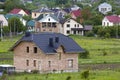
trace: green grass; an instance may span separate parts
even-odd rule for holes
[[[119,58],[120,54],[120,39],[104,39],[89,37],[84,37],[76,35],[71,35],[73,36],[69,36],[71,37],[83,48],[88,50],[90,54],[89,58],[85,59],[83,59],[79,58],[79,62],[80,64],[89,63],[105,63],[103,62],[110,63],[120,63],[120,56]],[[13,44],[19,39],[20,39],[21,36],[17,36],[19,37],[15,37],[11,39],[7,38],[0,42],[0,54],[4,53],[6,54],[10,54],[10,52],[8,51],[10,47],[12,47]],[[108,54],[104,56],[103,54],[104,54],[104,52],[105,52]],[[11,64],[12,64],[11,60],[10,63]],[[5,64],[5,61],[4,62]],[[7,62],[8,64],[8,61]]]
[[[10,76],[6,77],[8,78],[8,80],[67,80],[65,79],[69,76],[72,78],[69,80],[84,80],[86,79],[82,79],[81,76],[81,72],[76,72],[78,73],[63,73],[59,74],[61,73],[52,74],[48,74],[48,78],[46,79],[47,75],[45,74],[22,74]],[[120,72],[114,71],[90,71],[89,80],[119,80],[120,78]]]
[[[80,57],[79,62],[80,63],[105,63],[103,62],[112,63],[116,63],[120,62],[120,56],[119,58],[120,54],[120,39],[103,39],[95,38],[89,37],[91,38],[87,37],[75,36],[76,35],[72,36],[74,35],[70,36],[83,48],[88,50],[90,54],[90,57],[87,59],[81,59]],[[105,56],[103,55],[104,53],[105,51],[107,54]]]

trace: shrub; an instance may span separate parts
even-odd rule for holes
[[[94,34],[92,31],[88,31],[86,34],[87,37],[91,37],[95,35]]]
[[[110,38],[110,34],[108,33],[106,33],[104,37],[106,38]]]
[[[39,73],[39,70],[32,70],[31,72],[35,74]]]
[[[107,54],[107,52],[105,51],[103,51],[103,56],[106,56]]]
[[[85,49],[85,52],[79,54],[79,57],[82,58],[88,58],[89,56],[89,51]]]
[[[65,79],[68,80],[72,79],[71,78],[71,76],[69,76]]]
[[[88,79],[89,75],[89,70],[85,70],[87,71],[83,71],[81,74],[81,78],[86,79]]]

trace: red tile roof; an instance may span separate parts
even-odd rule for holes
[[[120,17],[116,15],[111,15],[113,16],[106,16],[107,19],[111,22],[116,23],[120,23]]]
[[[29,12],[28,11],[24,11],[23,9],[18,9],[16,8],[12,10],[11,9],[10,13],[15,14],[17,14],[22,10],[27,14],[29,14]]]
[[[70,13],[74,14],[75,17],[77,17],[81,16],[81,12],[78,8],[78,10],[75,10]]]

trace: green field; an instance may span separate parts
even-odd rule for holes
[[[71,35],[73,36],[69,36],[71,37],[83,48],[88,50],[90,54],[89,58],[85,59],[83,59],[79,58],[79,62],[80,64],[89,63],[119,63],[120,61],[120,39],[104,39],[89,37],[84,37],[76,35]],[[20,39],[21,36],[18,37],[15,37],[11,39],[8,38],[3,40],[3,41],[0,42],[0,54],[8,54],[8,53],[12,55],[10,57],[13,55],[9,52],[8,51],[11,46],[19,39]],[[7,63],[9,63],[8,60]],[[9,62],[12,63],[12,62],[13,61]],[[105,56],[104,54],[105,52]],[[4,62],[5,64],[5,61]]]
[[[114,71],[90,71],[89,73],[89,77],[88,78],[90,79],[82,79],[81,76],[81,72],[73,73],[63,73],[59,74],[61,73],[51,74],[46,75],[48,74],[22,74],[24,73],[20,74],[20,73],[16,75],[6,77],[7,79],[5,80],[67,80],[66,78],[69,76],[72,78],[68,80],[118,80],[120,79],[120,72]]]
[[[98,38],[86,37],[77,36],[73,35],[75,36],[71,36],[81,47],[88,50],[90,54],[90,57],[87,59],[81,59],[80,57],[79,62],[80,63],[119,63],[120,61],[120,39],[102,39]]]

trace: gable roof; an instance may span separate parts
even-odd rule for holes
[[[105,18],[106,18],[111,22],[116,23],[120,23],[120,17],[116,15],[111,15],[113,16],[105,16]]]
[[[25,12],[23,9],[18,9],[16,8],[10,11],[11,14],[17,14],[22,10],[27,14],[28,14],[30,13],[26,10]]]
[[[67,53],[75,53],[84,52],[84,50],[71,38],[59,33],[38,33],[30,34],[30,32],[28,36],[24,36],[9,50],[13,51],[16,46],[20,44],[18,43],[24,42],[22,41],[33,42],[38,46],[36,47],[39,47],[45,54],[56,53],[56,49],[58,49],[58,47],[63,46],[64,48],[64,52]],[[50,46],[49,43],[50,38],[54,39],[53,40],[53,46]],[[58,42],[55,42],[55,38],[58,37],[59,38]],[[70,46],[71,45],[73,46]]]
[[[113,7],[111,5],[105,2],[103,3],[102,3],[97,7]]]
[[[77,17],[81,16],[81,12],[78,8],[78,10],[74,10],[70,13],[74,14],[75,17]]]
[[[9,12],[13,14],[17,14],[23,9],[16,9],[16,8],[12,10]]]

